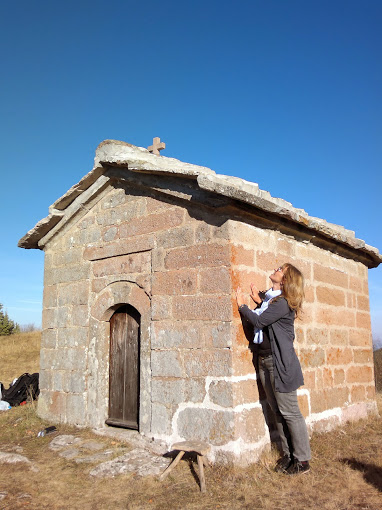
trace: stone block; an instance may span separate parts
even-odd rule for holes
[[[350,276],[349,279],[349,289],[357,293],[362,293],[363,291],[363,279],[354,276]]]
[[[277,241],[277,253],[285,254],[289,257],[293,257],[295,255],[295,251],[296,243],[294,239],[288,240],[290,239],[284,238],[278,238]]]
[[[55,328],[57,327],[57,308],[44,308],[42,314],[42,326],[43,330]]]
[[[72,312],[72,325],[75,326],[84,327],[88,326],[89,322],[89,307],[86,303],[86,305],[78,305],[73,307]]]
[[[85,392],[86,390],[85,376],[82,372],[78,371],[71,371],[65,373],[64,382],[64,391],[71,393],[81,394]]]
[[[212,409],[194,408],[190,407],[185,409],[179,413],[177,427],[179,436],[186,440],[195,440],[204,441],[214,446],[219,446],[227,443],[233,440],[235,435],[235,420],[234,413],[229,411],[217,411]]]
[[[265,433],[265,422],[263,413],[261,407],[254,407],[256,408],[242,410],[244,411],[235,415],[236,433],[237,436],[243,438],[241,439],[247,443],[254,443],[260,440],[264,437]]]
[[[140,253],[134,253],[127,255],[118,256],[108,259],[93,262],[93,273],[95,277],[102,277],[108,275],[116,275],[134,273],[151,273],[151,252],[142,252]]]
[[[256,269],[267,272],[271,272],[275,269],[282,265],[285,261],[282,255],[278,254],[277,255],[273,252],[268,252],[258,251],[256,254]]]
[[[347,369],[346,374],[346,382],[351,384],[352,383],[371,383],[373,380],[373,371],[371,367],[367,365],[360,366],[351,366]]]
[[[372,348],[372,339],[371,334],[369,331],[363,330],[359,330],[355,329],[349,331],[349,342],[350,346],[368,347]]]
[[[68,424],[75,425],[86,425],[86,406],[85,395],[73,394],[69,393],[67,394],[66,413],[66,420]]]
[[[55,349],[57,344],[57,330],[55,329],[46,329],[42,331],[41,346],[41,348],[50,349]]]
[[[165,434],[169,435],[172,431],[172,419],[173,413],[171,408],[169,408],[162,404],[157,403],[153,403],[152,406],[151,431],[154,434]]]
[[[231,245],[231,265],[242,266],[240,265],[247,266],[250,268],[254,268],[254,250],[245,248],[241,245]]]
[[[365,296],[357,295],[357,307],[359,310],[363,310],[368,312],[370,308],[369,305],[369,300],[368,296]]]
[[[71,314],[72,308],[68,306],[62,306],[55,309],[57,310],[56,317],[56,325],[58,328],[62,328],[70,326],[72,323],[72,316]]]
[[[229,266],[230,262],[229,246],[211,243],[207,245],[200,245],[182,248],[176,248],[169,251],[165,259],[165,265],[167,269],[175,269],[201,267],[206,267]]]
[[[211,234],[211,226],[206,223],[200,223],[195,229],[195,242],[198,244],[202,244],[210,242],[212,237]]]
[[[332,287],[318,286],[316,288],[316,295],[318,302],[333,306],[345,306],[345,292],[341,290]]]
[[[58,296],[58,306],[73,305],[83,305],[88,304],[89,300],[89,282],[85,281],[81,282],[74,282],[66,284],[61,284],[57,286],[58,288],[57,292]]]
[[[103,241],[108,242],[114,241],[117,237],[118,239],[118,227],[114,226],[108,228],[103,231],[102,236]]]
[[[186,351],[183,356],[184,362],[184,370],[188,377],[202,377],[206,376],[219,377],[228,376],[232,374],[232,354],[230,350],[226,349],[214,350],[194,350]]]
[[[232,346],[232,329],[231,322],[218,322],[217,324],[211,327],[211,334],[207,329],[206,343],[207,348],[210,346],[214,348],[226,348]]]
[[[154,349],[170,349],[174,348],[193,349],[199,349],[204,346],[203,323],[195,321],[174,321],[160,321],[152,323],[151,348]]]
[[[343,346],[347,345],[348,341],[348,330],[346,329],[334,329],[330,330],[330,344],[333,345],[338,345]]]
[[[333,415],[314,423],[313,426],[314,431],[318,433],[325,433],[336,428],[341,424],[340,419],[337,415]]]
[[[299,348],[299,357],[302,368],[318,367],[323,365],[325,362],[325,352],[322,348],[316,347],[318,348]]]
[[[150,214],[156,212],[160,210],[172,208],[172,204],[162,201],[164,200],[159,200],[155,198],[151,197],[146,197],[146,210],[148,214]]]
[[[352,292],[348,292],[347,294],[346,292],[346,306],[349,308],[355,308],[356,306],[356,294]]]
[[[162,248],[161,247],[154,249],[152,252],[152,272],[163,272],[165,271],[164,258],[165,260],[166,251]]]
[[[82,261],[82,249],[78,247],[71,247],[71,248],[62,252],[58,252],[54,254],[53,259],[53,263],[55,267],[62,266],[79,265]]]
[[[352,404],[353,403],[358,402],[367,400],[366,399],[366,390],[365,386],[361,385],[353,385],[350,390],[350,395]]]
[[[165,351],[152,351],[151,356],[151,369],[153,377],[159,376],[164,377],[183,377],[183,369],[181,360],[179,352],[167,350]]]
[[[353,358],[355,363],[359,363],[363,364],[372,363],[373,361],[373,353],[371,349],[353,349]]]
[[[345,381],[345,370],[343,369],[336,369],[338,368],[334,369],[334,384],[336,385],[340,385],[344,383]]]
[[[105,259],[117,256],[147,251],[152,249],[155,245],[155,237],[150,235],[144,235],[131,239],[118,240],[103,246],[89,246],[85,248],[83,256],[85,260],[96,260]]]
[[[51,285],[68,282],[83,280],[88,280],[90,275],[90,268],[89,264],[85,264],[72,267],[60,267],[48,272],[45,279],[45,285]]]
[[[237,287],[241,287],[244,293],[249,297],[250,289],[250,284],[253,283],[258,289],[262,290],[266,290],[269,286],[269,284],[267,288],[268,281],[268,277],[258,272],[245,270],[235,270],[231,270],[232,287],[233,291],[237,289]],[[248,304],[253,308],[253,302],[248,298]]]
[[[52,373],[52,390],[61,392],[64,391],[68,391],[64,387],[64,381],[66,373],[65,371],[61,370],[54,370]]]
[[[228,267],[218,267],[216,268],[201,269],[199,272],[199,289],[201,293],[206,294],[231,294],[232,290],[231,285],[230,271]]]
[[[52,384],[53,376],[53,371],[51,370],[44,370],[40,368],[39,375],[39,385],[40,391],[48,390],[52,390],[53,388]]]
[[[371,328],[370,314],[369,313],[357,312],[356,317],[356,327],[370,330]]]
[[[368,409],[366,403],[356,403],[354,404],[349,406],[342,411],[342,418],[344,422],[353,421],[351,422],[357,421],[361,419],[367,418],[368,414]]]
[[[105,199],[104,198],[101,205],[102,209],[112,209],[116,207],[125,203],[127,199],[126,195],[125,190],[121,189],[116,189],[109,193]]]
[[[328,343],[329,339],[329,332],[327,328],[308,328],[307,331],[307,341],[308,345],[314,346],[319,345],[325,345]]]
[[[58,331],[58,346],[68,348],[83,348],[87,347],[88,339],[88,329],[85,327],[74,327],[70,328],[60,328]]]
[[[191,295],[196,293],[197,289],[197,275],[195,270],[186,269],[188,270],[179,270],[154,273],[152,279],[152,291],[153,295]]]
[[[179,320],[213,320],[230,321],[232,318],[232,312],[231,297],[218,295],[216,296],[174,296],[172,308],[172,314],[174,319]]]
[[[211,382],[208,393],[210,399],[213,403],[222,407],[228,408],[232,408],[234,404],[234,396],[232,383],[228,381],[220,380]]]
[[[348,288],[348,279],[349,281],[348,275],[344,272],[337,269],[326,266],[323,266],[318,264],[314,264],[314,279],[319,282],[323,282],[334,286],[339,287],[346,289]]]
[[[329,326],[337,326],[350,327],[350,328],[355,326],[355,314],[353,310],[347,309],[338,309],[332,308],[322,307],[317,309],[315,314],[317,322]]]
[[[151,396],[152,402],[159,402],[157,403],[176,405],[180,403],[185,401],[184,388],[184,380],[179,378],[153,378],[151,384]]]
[[[347,365],[351,363],[353,359],[352,352],[351,348],[329,347],[326,354],[326,361],[328,365]]]
[[[316,387],[316,372],[313,368],[313,370],[304,370],[303,374],[304,380],[304,386],[308,389],[315,389]]]
[[[153,296],[151,301],[151,305],[152,321],[160,321],[168,319],[172,316],[171,311],[172,310],[171,305],[171,301],[170,297],[166,296]]]
[[[134,218],[127,222],[121,224],[119,228],[120,238],[127,238],[139,235],[151,233],[169,229],[180,226],[183,222],[184,216],[184,210],[180,208],[173,208],[153,215]]]
[[[253,360],[253,355],[251,351],[247,348],[236,348],[233,353],[233,375],[238,376],[253,374],[255,370]]]
[[[259,394],[257,381],[253,379],[247,379],[249,380],[244,380],[232,383],[233,387],[234,395],[234,405],[236,406],[245,404],[256,403],[259,399]]]
[[[45,406],[48,410],[49,416],[61,422],[67,423],[66,415],[67,405],[67,399],[68,395],[63,392],[54,391],[52,392],[48,392],[44,395],[43,399],[45,400]],[[41,396],[40,394],[39,399],[40,400]],[[39,403],[39,409],[40,407],[40,402]]]
[[[43,304],[44,308],[53,308],[57,306],[57,288],[56,284],[51,286],[46,286],[44,287],[43,296]]]
[[[193,244],[194,240],[194,234],[193,230],[189,225],[184,227],[180,227],[174,228],[164,232],[159,232],[157,235],[157,242],[158,246],[167,249],[179,247],[184,246],[189,246]]]

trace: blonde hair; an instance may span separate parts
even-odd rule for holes
[[[302,273],[296,267],[289,263],[285,263],[282,267],[282,270],[284,275],[282,283],[283,285],[282,290],[283,288],[282,295],[287,301],[290,308],[295,311],[296,317],[301,314],[302,308],[302,304],[305,296],[304,293],[304,278]]]

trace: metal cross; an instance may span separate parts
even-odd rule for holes
[[[156,155],[160,155],[160,152],[158,151],[165,149],[166,146],[165,143],[160,141],[160,137],[157,137],[153,138],[153,145],[149,146],[148,148],[149,152],[150,152]]]

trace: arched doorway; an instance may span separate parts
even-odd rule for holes
[[[138,430],[139,426],[139,391],[140,383],[139,379],[140,369],[140,329],[141,317],[138,311],[130,305],[123,305],[115,311],[110,320],[110,357],[109,380],[109,411],[106,423],[110,425]]]

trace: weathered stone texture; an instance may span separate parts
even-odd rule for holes
[[[234,439],[235,435],[235,426],[234,413],[229,411],[218,411],[210,409],[192,408],[187,408],[180,412],[177,423],[179,435],[185,439],[205,441],[215,446],[223,445]]]

